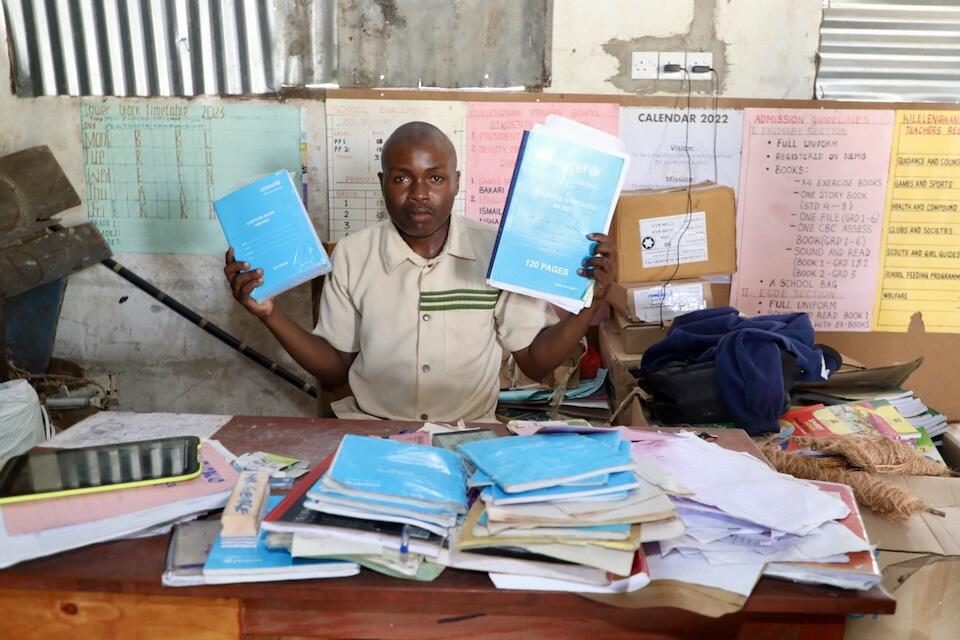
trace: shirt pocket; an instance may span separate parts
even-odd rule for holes
[[[493,309],[458,309],[443,312],[445,326],[444,337],[444,357],[446,370],[449,375],[460,378],[476,378],[482,375],[488,367],[490,358],[496,358],[498,363],[501,357],[501,350],[496,340]],[[492,353],[495,346],[497,353]]]

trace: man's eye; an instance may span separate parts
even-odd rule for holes
[[[392,180],[396,183],[402,183],[406,181],[406,176],[397,176]]]
[[[435,183],[442,183],[444,179],[442,176],[434,175],[436,176],[431,176],[431,180]]]

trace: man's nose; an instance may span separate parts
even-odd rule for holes
[[[429,192],[425,181],[418,180],[414,180],[411,186],[410,197],[415,200],[427,200],[429,197]]]

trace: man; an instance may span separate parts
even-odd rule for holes
[[[424,122],[410,122],[397,129],[383,145],[379,177],[389,220],[342,239],[332,254],[333,269],[324,284],[318,324],[312,333],[296,325],[269,301],[257,303],[249,295],[261,282],[262,270],[234,261],[232,248],[227,251],[225,273],[235,298],[266,325],[290,355],[325,386],[339,386],[348,381],[355,397],[333,405],[338,417],[372,417],[398,420],[493,421],[498,389],[498,373],[503,347],[512,352],[518,366],[529,377],[540,380],[560,365],[585,333],[616,277],[615,249],[603,233],[589,236],[597,244],[579,274],[596,279],[594,303],[588,309],[560,320],[546,302],[492,288],[484,281],[496,238],[496,228],[451,214],[460,179],[453,144],[438,128]]]

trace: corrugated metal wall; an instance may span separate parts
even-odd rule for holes
[[[15,90],[19,96],[62,95],[173,96],[212,94],[257,94],[277,91],[282,84],[317,84],[335,81],[335,0],[2,0],[14,59]]]
[[[816,98],[832,100],[943,102],[960,102],[960,0],[825,0],[821,31],[820,59],[816,82]]]

